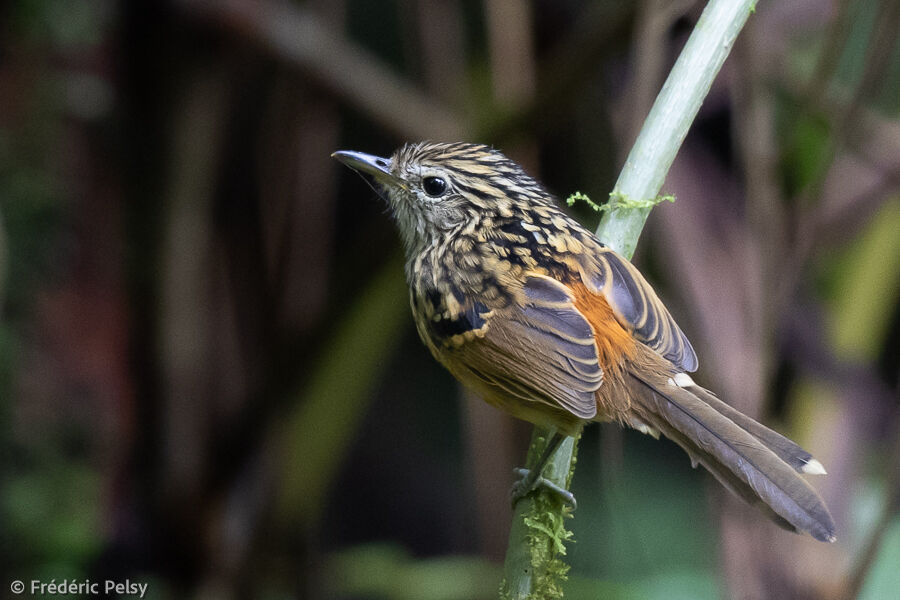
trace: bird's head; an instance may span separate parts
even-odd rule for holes
[[[535,204],[553,203],[550,194],[517,164],[493,148],[481,144],[421,142],[402,146],[389,159],[352,151],[337,151],[332,156],[358,172],[371,176],[385,194],[408,251],[430,245],[448,233],[481,217],[489,216],[512,217]]]

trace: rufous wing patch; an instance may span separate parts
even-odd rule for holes
[[[574,298],[574,306],[584,317],[591,326],[596,346],[598,361],[604,372],[613,373],[620,371],[624,364],[625,360],[634,356],[636,341],[630,332],[621,325],[612,308],[603,295],[592,292],[582,282],[576,282],[570,285]]]

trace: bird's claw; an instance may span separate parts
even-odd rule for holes
[[[539,487],[544,487],[559,496],[565,504],[573,510],[577,509],[577,503],[573,494],[566,489],[541,476],[532,477],[529,469],[521,468],[517,468],[512,471],[520,478],[513,485],[511,492],[511,500],[514,508],[517,502]]]

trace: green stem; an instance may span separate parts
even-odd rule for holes
[[[711,0],[705,9],[655,101],[615,185],[613,193],[635,200],[652,200],[659,193],[668,171],[690,127],[719,70],[750,13],[755,8],[755,1]],[[601,221],[596,232],[601,241],[630,259],[651,208],[632,209],[618,208],[607,213]]]
[[[501,585],[501,599],[548,598],[562,598],[561,584],[566,578],[569,567],[559,558],[566,553],[564,544],[572,535],[565,528],[565,519],[571,517],[571,510],[558,495],[544,488],[540,488],[533,493],[520,500],[516,505],[510,533],[510,541],[504,565],[504,579]],[[568,490],[576,461],[577,438],[567,437],[553,455],[544,470],[543,477]],[[535,426],[525,466],[533,470],[554,430]]]
[[[671,164],[716,76],[750,13],[755,10],[755,0],[710,0],[655,101],[623,168],[612,194],[639,203],[656,199]],[[543,489],[520,500],[514,512],[500,598],[512,600],[560,598],[568,567],[560,558],[571,535],[562,524],[571,511]],[[597,238],[630,260],[636,247],[638,238],[651,209],[621,206],[604,213],[596,232]],[[554,484],[568,488],[576,461],[577,440],[570,438],[556,452],[544,474]],[[550,432],[546,428],[535,427],[526,463],[530,468],[534,465]]]

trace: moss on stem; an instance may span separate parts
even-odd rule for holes
[[[658,195],[673,160],[713,81],[749,15],[755,10],[756,1],[710,0],[655,101],[623,168],[596,232],[601,241],[630,259],[634,252],[641,231],[652,207],[661,200]],[[565,544],[573,538],[565,527],[565,519],[571,517],[571,510],[559,498],[544,490],[537,490],[519,502],[514,513],[500,596],[503,600],[539,600],[563,598],[562,587],[569,569],[564,560]],[[577,439],[568,438],[557,450],[543,475],[553,483],[569,488],[576,460]],[[552,431],[536,426],[526,464],[532,468]]]

